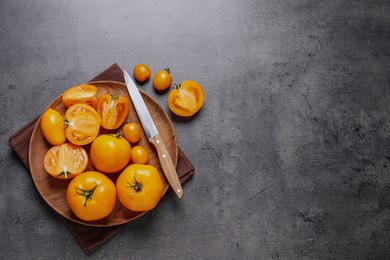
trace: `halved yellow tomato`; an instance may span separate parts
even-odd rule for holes
[[[63,179],[72,179],[77,175],[81,173],[86,169],[88,162],[88,156],[85,150],[80,146],[69,143],[65,143],[61,145],[54,146],[47,152],[44,158],[44,167],[47,172],[51,175],[56,178]]]
[[[101,118],[101,126],[106,129],[110,129],[110,130],[119,128],[123,124],[127,117],[129,110],[129,101],[126,97],[120,96],[117,94],[112,95],[108,94],[104,94],[99,98],[97,110]]]
[[[82,103],[87,104],[95,108],[96,110],[97,104],[97,100],[96,96],[97,92],[97,88],[95,86],[87,84],[84,84],[80,85],[74,86],[68,89],[63,93],[62,98],[63,103],[68,107],[69,107],[74,104],[78,103]]]
[[[69,107],[66,112],[66,121],[67,127],[65,131],[67,139],[72,143],[78,145],[85,145],[92,142],[98,135],[100,127],[100,119],[99,115],[95,109],[87,104],[78,103]]]
[[[182,117],[188,117],[193,115],[200,110],[203,105],[204,101],[204,93],[203,89],[200,84],[192,80],[186,80],[179,85],[175,84],[174,88],[170,93],[168,97],[168,105],[171,111],[175,114]]]

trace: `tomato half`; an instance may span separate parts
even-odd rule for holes
[[[117,179],[116,185],[118,197],[121,204],[130,210],[135,211],[145,211],[155,208],[163,193],[163,184],[159,174],[156,168],[150,165],[132,164],[125,169]]]
[[[65,132],[65,127],[64,120],[61,114],[57,111],[51,108],[49,108],[41,115],[40,126],[43,134],[46,140],[52,145],[60,145],[64,143],[65,143],[66,139]]]
[[[138,82],[142,83],[146,81],[150,78],[151,72],[150,68],[147,65],[143,64],[138,64],[134,67],[133,71],[134,77]]]
[[[122,130],[123,132],[123,136],[131,143],[137,143],[141,138],[141,128],[139,124],[132,122],[124,125]]]
[[[119,135],[101,135],[92,142],[90,153],[91,159],[93,164],[96,169],[105,173],[114,173],[119,171],[126,167],[131,157],[131,146],[126,139]]]
[[[204,101],[204,93],[203,89],[200,84],[192,80],[186,80],[179,85],[175,85],[174,89],[169,93],[168,100],[168,105],[171,111],[175,114],[182,117],[188,117],[193,115],[200,110],[203,105]]]
[[[145,164],[147,163],[149,158],[147,150],[143,147],[138,145],[139,146],[134,146],[131,150],[131,162],[137,164]]]
[[[68,89],[63,93],[62,98],[63,103],[68,107],[69,107],[74,104],[78,103],[82,103],[87,104],[95,108],[97,107],[97,100],[96,96],[97,92],[97,88],[95,86],[87,84],[81,84],[83,85],[74,86]]]
[[[61,179],[70,179],[81,173],[86,169],[88,162],[88,156],[85,150],[80,146],[69,143],[64,143],[64,144],[52,147],[46,154],[44,158],[44,167],[47,172],[54,177]]]
[[[112,95],[108,94],[104,94],[99,98],[98,103],[98,112],[101,118],[101,126],[106,129],[110,129],[110,130],[119,128],[123,124],[127,117],[129,109],[129,101],[126,97],[120,96],[116,94]]]
[[[172,76],[171,76],[169,68],[167,68],[157,72],[154,76],[153,81],[153,85],[155,89],[159,91],[163,91],[167,89],[171,86],[172,80]]]
[[[78,145],[85,145],[92,142],[97,136],[99,132],[100,126],[100,119],[99,115],[96,110],[92,107],[86,104],[79,103],[73,105],[68,108],[65,115],[67,127],[65,132],[68,140],[72,143]]]
[[[92,171],[88,171],[76,176],[69,184],[67,188],[66,195],[67,202],[70,208],[76,216],[83,220],[88,221],[98,220],[107,216],[113,211],[116,200],[116,188],[114,183],[106,176],[100,172]]]

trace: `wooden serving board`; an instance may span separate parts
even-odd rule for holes
[[[147,212],[134,212],[129,210],[121,205],[118,199],[112,213],[105,218],[95,221],[89,222],[82,220],[75,216],[68,206],[66,199],[66,190],[70,180],[61,180],[53,177],[44,170],[43,159],[46,153],[52,146],[45,139],[40,128],[40,117],[31,135],[29,150],[29,161],[31,174],[34,182],[39,192],[45,201],[57,212],[62,216],[75,222],[85,225],[103,227],[119,225],[129,222],[145,214]],[[142,96],[157,128],[163,141],[166,146],[175,166],[177,165],[178,153],[178,145],[174,128],[168,116],[156,101],[146,93],[140,90]],[[141,125],[138,117],[129,95],[125,84],[113,81],[97,81],[86,83],[95,86],[98,88],[97,98],[106,93],[112,94],[117,90],[118,94],[127,97],[130,102],[129,113],[128,118]],[[164,183],[164,195],[169,187],[161,169],[155,149],[148,141],[144,131],[141,132],[141,140],[136,144],[131,145],[141,145],[147,150],[149,157],[149,164],[157,168]],[[58,111],[64,116],[66,111],[66,107],[62,102],[61,96],[59,96],[48,106]],[[120,172],[112,174],[106,174],[115,184]],[[101,128],[99,134],[116,133],[118,130],[108,131]],[[95,170],[90,159],[86,171]],[[87,153],[90,154],[90,144],[83,146]]]

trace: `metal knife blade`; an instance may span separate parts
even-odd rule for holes
[[[138,89],[131,78],[128,73],[124,70],[124,75],[126,86],[138,115],[147,136],[148,140],[149,140],[157,134],[158,134],[158,131],[154,123],[146,106]]]
[[[181,198],[183,194],[183,190],[178,177],[176,170],[174,166],[171,158],[162,140],[159,135],[158,131],[148,110],[138,89],[131,78],[128,73],[124,69],[124,77],[127,88],[128,91],[139,118],[147,136],[148,140],[155,146],[159,160],[165,176],[169,184],[172,188],[176,195]]]

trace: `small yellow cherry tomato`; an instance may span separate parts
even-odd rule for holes
[[[64,143],[65,143],[66,139],[65,130],[66,125],[64,124],[64,120],[61,114],[57,111],[51,108],[48,108],[42,115],[40,122],[40,126],[43,134],[47,141],[52,145],[60,145]]]
[[[151,72],[150,68],[147,65],[143,64],[138,64],[134,67],[133,74],[134,72],[134,77],[138,82],[142,83],[146,81],[150,78]]]
[[[128,141],[131,143],[137,143],[141,138],[141,128],[139,124],[132,122],[130,123],[126,123],[123,127],[123,135],[126,139]]]
[[[172,76],[171,76],[169,68],[165,68],[165,69],[158,71],[154,76],[153,81],[153,85],[156,90],[160,91],[164,91],[170,87],[172,82]]]
[[[147,151],[144,147],[140,146],[134,146],[131,151],[131,159],[132,163],[139,164],[145,164],[147,163],[149,158],[148,155]]]

